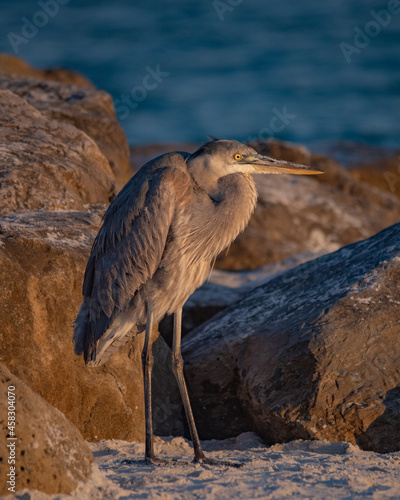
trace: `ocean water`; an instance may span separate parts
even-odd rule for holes
[[[53,0],[8,2],[0,0],[0,51],[18,55],[37,67],[63,66],[82,72],[99,87],[111,93],[115,100],[118,118],[132,144],[171,142],[202,142],[209,135],[242,140],[271,136],[312,145],[322,141],[358,141],[382,147],[398,147],[400,135],[400,5],[398,0],[379,2],[355,0],[281,0],[277,2],[257,0],[209,0],[201,1],[179,0],[135,1]]]

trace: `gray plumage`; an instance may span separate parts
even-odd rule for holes
[[[257,195],[252,173],[277,173],[314,174],[320,172],[311,168],[258,155],[255,150],[236,141],[214,140],[204,145],[192,154],[178,152],[165,154],[145,164],[123,188],[106,212],[102,226],[94,242],[84,277],[83,300],[75,323],[74,336],[76,354],[83,354],[86,363],[91,366],[101,365],[136,334],[146,329],[150,311],[152,320],[157,323],[167,313],[180,314],[184,301],[205,281],[218,254],[227,247],[246,226],[255,207]]]

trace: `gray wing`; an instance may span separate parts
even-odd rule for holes
[[[84,354],[85,362],[89,363],[96,358],[96,345],[106,331],[110,329],[118,315],[123,312],[137,292],[154,274],[161,261],[177,202],[177,195],[180,199],[189,188],[189,178],[181,169],[168,167],[154,168],[149,164],[140,170],[126,185],[106,212],[102,226],[95,240],[85,273],[83,288],[84,299],[77,317],[74,331],[75,353]],[[103,356],[100,362],[90,364],[102,364],[118,348],[122,346],[117,343],[107,356]]]

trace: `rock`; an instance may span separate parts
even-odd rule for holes
[[[187,380],[200,435],[203,439],[232,437],[244,431],[256,431],[269,443],[301,439],[324,439],[356,443],[364,449],[385,452],[400,450],[400,374],[398,366],[400,355],[400,329],[398,315],[400,300],[400,224],[395,224],[372,237],[291,269],[254,290],[244,299],[225,310],[183,339],[183,353]]]
[[[400,153],[391,157],[382,159],[374,163],[364,163],[352,165],[349,171],[350,173],[355,179],[363,181],[387,191],[400,198]]]
[[[82,299],[81,289],[86,262],[105,207],[99,207],[91,212],[78,212],[68,211],[19,213],[0,217],[0,358],[8,368],[48,402],[64,413],[78,428],[87,440],[116,439],[144,441],[144,405],[141,360],[141,353],[144,334],[139,335],[100,368],[89,368],[73,353],[72,326]],[[180,434],[183,429],[180,397],[171,368],[170,351],[163,340],[159,339],[155,345],[155,365],[153,374],[155,431],[163,435]]]
[[[10,74],[43,80],[46,80],[62,82],[73,85],[78,85],[83,87],[94,88],[93,84],[86,78],[82,75],[76,72],[64,68],[36,69],[27,64],[26,62],[19,58],[6,53],[0,53],[0,70]]]
[[[117,121],[112,98],[107,92],[91,88],[52,81],[44,81],[40,79],[27,78],[0,72],[0,89],[9,90],[25,100],[50,120],[56,120],[62,123],[69,124],[86,133],[97,145],[109,162],[111,169],[116,177],[120,182],[125,183],[131,176],[129,161],[129,147],[124,133]]]
[[[400,149],[389,148],[385,148],[349,141],[340,141],[326,144],[325,147],[321,148],[325,155],[328,156],[347,168],[349,174],[357,181],[362,181],[381,190],[387,191],[400,198],[400,169],[399,165],[400,153]]]
[[[255,176],[259,199],[256,209],[246,229],[235,241],[226,255],[221,255],[217,261],[217,268],[231,270],[254,269],[305,252],[332,252],[343,246],[368,237],[382,229],[400,220],[400,202],[396,197],[353,178],[351,174],[330,159],[319,155],[312,155],[303,147],[292,148],[287,144],[274,141],[263,145],[252,144],[259,152],[287,160],[301,162],[324,170],[326,174],[317,176],[261,175]]]
[[[2,118],[0,128],[0,215],[20,210],[33,210],[40,209],[51,210],[68,209],[83,210],[88,203],[107,203],[115,197],[118,186],[107,161],[94,142],[85,133],[70,125],[49,119],[9,90],[0,91],[0,110]]]
[[[68,494],[75,489],[79,482],[87,480],[90,474],[93,457],[88,445],[82,437],[77,428],[58,410],[46,402],[23,382],[11,373],[4,365],[0,363],[0,383],[2,396],[0,402],[1,415],[0,466],[1,473],[0,494],[9,494],[14,490],[9,490],[13,483],[6,483],[11,479],[10,472],[10,467],[15,467],[15,491],[26,488],[37,490],[51,494]],[[16,418],[14,436],[10,434],[8,427],[8,414],[10,407]],[[14,398],[11,402],[13,406],[8,405],[8,397]]]

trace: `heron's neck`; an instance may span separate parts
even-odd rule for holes
[[[188,164],[188,168],[191,175],[195,181],[197,185],[203,189],[212,199],[218,200],[219,196],[219,191],[220,189],[218,183],[220,176],[215,170],[215,168],[211,168],[210,164],[202,158],[201,159],[193,158]]]
[[[209,196],[212,200],[216,201],[220,201],[221,198],[220,189],[218,182],[219,178],[217,177],[209,177],[206,179],[202,178],[198,180],[195,176],[194,178],[196,182]]]
[[[255,207],[257,194],[254,181],[250,175],[242,173],[236,173],[219,178],[215,185],[209,186],[207,192],[208,196],[212,198],[212,202],[204,196],[195,197],[195,210],[192,211],[189,232],[190,236],[196,234],[196,238],[190,238],[186,245],[193,253],[193,259],[198,258],[200,246],[201,246],[201,258],[205,261],[213,262],[219,253],[230,245],[238,235],[246,226]],[[196,180],[197,185],[201,184]]]
[[[212,226],[210,230],[214,236],[215,240],[214,247],[216,255],[225,248],[229,246],[239,233],[243,231],[248,223],[257,201],[257,194],[255,184],[251,175],[243,173],[237,173],[220,178],[218,182],[218,190],[216,194],[217,200],[213,214],[209,222]]]
[[[221,207],[226,214],[230,212],[235,218],[236,220],[240,220],[243,215],[243,224],[247,224],[251,214],[255,207],[257,199],[257,193],[254,181],[251,175],[244,173],[236,173],[220,178],[218,182],[218,190],[217,195],[219,199]]]

